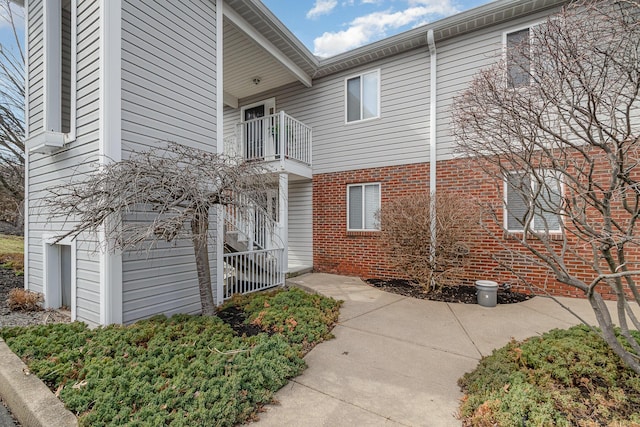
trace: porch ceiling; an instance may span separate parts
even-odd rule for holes
[[[238,99],[247,97],[297,81],[298,79],[271,54],[240,30],[226,17],[224,21],[223,64],[224,93]],[[259,78],[259,84],[254,83],[254,78]]]

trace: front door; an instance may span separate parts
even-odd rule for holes
[[[272,156],[271,149],[267,146],[272,140],[271,134],[273,130],[272,121],[269,117],[265,118],[265,116],[272,116],[275,112],[275,98],[271,98],[264,101],[242,107],[241,112],[241,119],[243,124],[245,159],[265,159],[265,156]]]
[[[264,156],[264,120],[258,120],[265,116],[265,104],[245,109],[243,118],[244,124],[245,146],[246,159],[262,159]]]

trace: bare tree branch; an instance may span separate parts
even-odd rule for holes
[[[63,218],[70,228],[57,236],[57,241],[89,232],[94,234],[103,233],[106,237],[102,250],[121,251],[148,249],[162,241],[171,242],[181,239],[191,239],[194,249],[203,314],[211,315],[215,313],[209,264],[209,240],[215,230],[209,230],[210,216],[216,213],[211,210],[217,206],[235,206],[248,212],[254,205],[261,205],[272,180],[264,167],[258,162],[241,162],[235,159],[170,142],[143,152],[135,152],[126,160],[97,166],[93,172],[74,174],[71,181],[50,190],[51,195],[40,208],[47,211],[50,219]]]
[[[16,225],[20,225],[22,221],[21,208],[24,197],[24,137],[25,133],[24,126],[24,55],[21,42],[17,28],[18,24],[15,17],[16,6],[8,0],[0,0],[0,19],[4,19],[12,30],[13,38],[9,43],[0,45],[0,220],[8,220]]]
[[[631,368],[640,373],[640,346],[630,333],[630,324],[637,329],[639,324],[629,307],[640,303],[637,279],[640,274],[640,235],[636,232],[640,212],[640,2],[636,0],[612,1],[574,1],[543,24],[530,29],[531,38],[520,46],[511,46],[507,58],[520,58],[518,71],[504,60],[478,74],[469,88],[454,101],[454,132],[460,153],[495,182],[499,193],[503,182],[511,201],[504,204],[484,203],[486,229],[495,233],[496,227],[510,237],[508,244],[496,236],[496,242],[519,260],[507,268],[516,271],[524,265],[543,267],[559,282],[584,292],[596,314],[603,338]],[[617,300],[616,315],[627,349],[616,338],[612,318],[602,297],[603,292]],[[504,76],[507,68],[528,83],[510,88]],[[526,272],[519,272],[518,277],[530,283]]]

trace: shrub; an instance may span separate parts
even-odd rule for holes
[[[469,253],[468,236],[475,222],[474,211],[466,200],[455,194],[439,194],[436,200],[436,222],[437,244],[434,258],[431,253],[431,235],[430,196],[426,194],[415,194],[396,199],[383,205],[379,215],[381,226],[380,238],[385,249],[390,263],[412,280],[429,290],[435,285],[437,289],[444,285],[458,285],[463,276]]]
[[[543,335],[520,342],[513,341],[482,360],[473,372],[465,374],[458,382],[465,393],[460,411],[464,426],[502,425],[637,425],[640,421],[640,377],[624,365],[621,360],[594,331],[585,326],[578,326],[565,330],[554,330]]]
[[[40,304],[42,303],[43,299],[41,294],[23,289],[19,288],[14,288],[9,291],[7,302],[10,310],[15,311],[39,311],[42,309]]]
[[[127,326],[113,326],[91,329],[81,323],[44,325],[0,329],[0,334],[6,341],[8,346],[26,362],[33,373],[43,380],[79,418],[79,425],[122,425],[231,426],[254,418],[259,407],[272,401],[274,392],[304,369],[302,341],[311,339],[312,331],[322,331],[315,334],[312,345],[329,336],[329,328],[337,314],[337,301],[295,290],[252,295],[234,299],[247,307],[271,307],[268,319],[274,319],[271,325],[279,324],[281,318],[285,325],[292,325],[291,317],[297,318],[295,327],[305,338],[293,333],[288,327],[272,335],[261,333],[253,337],[239,336],[218,317],[179,315],[168,318],[159,316]]]
[[[247,322],[259,326],[264,330],[283,334],[290,342],[303,345],[304,350],[310,350],[309,344],[323,341],[333,336],[329,333],[338,319],[340,302],[317,295],[310,295],[299,289],[293,288],[286,292],[275,291],[243,296],[236,296],[232,303],[242,308],[247,314]]]

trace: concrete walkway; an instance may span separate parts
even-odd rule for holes
[[[477,305],[444,303],[413,299],[381,291],[367,285],[357,278],[323,274],[307,274],[290,280],[292,284],[344,301],[339,321],[333,332],[336,338],[314,348],[306,357],[307,369],[277,393],[278,405],[272,405],[261,415],[258,426],[461,426],[455,416],[462,393],[457,385],[457,379],[475,367],[482,356],[490,354],[493,349],[504,346],[511,338],[522,339],[556,328],[566,328],[580,321],[551,299],[540,297],[521,303],[485,308]],[[579,299],[559,298],[562,302],[590,322],[595,322],[588,303]]]

